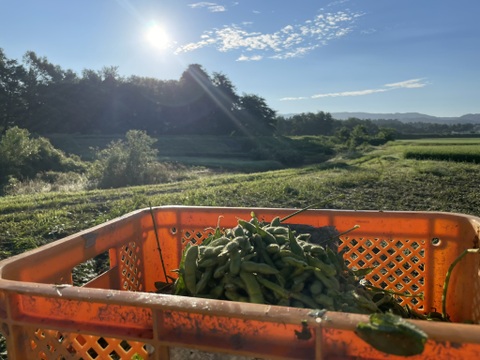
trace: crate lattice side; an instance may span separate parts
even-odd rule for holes
[[[151,345],[140,342],[82,334],[63,332],[56,330],[51,330],[26,327],[24,331],[30,345],[26,350],[26,354],[29,359],[40,359],[44,360],[53,359],[100,359],[110,359],[114,360],[131,358],[136,354],[142,358],[146,359],[153,350]]]
[[[347,264],[350,268],[373,268],[372,272],[365,277],[373,286],[413,295],[419,295],[425,292],[425,241],[400,240],[396,239],[373,239],[358,237],[342,237],[339,251],[345,251],[344,257]],[[424,304],[420,297],[400,297],[400,304],[403,306],[407,305],[419,311],[424,311]]]

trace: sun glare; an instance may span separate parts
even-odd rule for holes
[[[160,25],[153,24],[148,27],[145,34],[145,38],[152,47],[159,49],[164,49],[168,48],[171,44],[170,38],[164,29]]]

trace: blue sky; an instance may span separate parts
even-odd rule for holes
[[[189,64],[200,63],[208,73],[221,72],[228,76],[239,93],[255,94],[265,98],[269,106],[280,113],[357,111],[386,113],[401,112],[418,112],[439,116],[458,116],[469,113],[480,113],[480,0],[340,0],[320,1],[240,0],[236,1],[126,0],[0,0],[0,46],[9,58],[21,59],[25,52],[31,50],[65,69],[72,69],[80,75],[83,69],[101,70],[105,66],[117,66],[121,76],[140,75],[166,80],[177,80]]]

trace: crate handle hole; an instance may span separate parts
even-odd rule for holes
[[[434,246],[440,246],[441,244],[441,240],[439,238],[435,237],[436,238],[432,238],[431,243]]]

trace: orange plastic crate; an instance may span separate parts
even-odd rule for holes
[[[184,207],[169,206],[153,208],[157,232],[149,209],[138,210],[122,217],[4,261],[0,262],[0,330],[6,339],[9,359],[130,359],[136,354],[144,359],[168,359],[183,348],[269,359],[396,359],[372,348],[354,334],[356,323],[369,320],[367,316],[347,313],[329,312],[320,318],[311,315],[311,310],[157,294],[153,283],[165,280],[161,266],[157,234],[168,274],[178,266],[182,251],[188,242],[201,243],[220,220],[221,227],[235,227],[238,218],[249,219],[252,210],[261,220],[270,221],[273,217],[290,215],[294,209]],[[464,249],[478,247],[480,232],[480,218],[459,214],[431,212],[400,212],[309,210],[289,219],[291,223],[319,226],[334,226],[341,232],[359,224],[360,228],[341,238],[341,248],[347,247],[346,258],[352,267],[377,267],[368,277],[373,284],[391,289],[424,294],[424,300],[409,298],[405,300],[419,311],[440,310],[443,284],[448,267]],[[423,355],[411,358],[457,359],[480,358],[480,326],[471,324],[412,321],[430,335]],[[480,321],[480,256],[470,253],[456,267],[452,275],[448,297],[448,312],[454,322],[472,321],[477,325]],[[110,260],[110,269],[83,286],[72,286],[72,268],[106,251]],[[312,337],[300,340],[296,335],[305,319]]]

